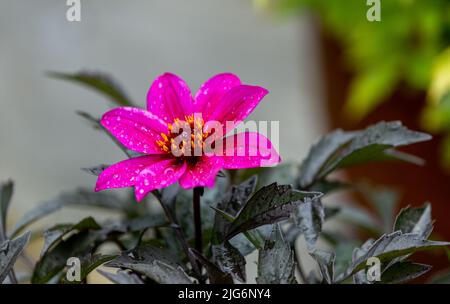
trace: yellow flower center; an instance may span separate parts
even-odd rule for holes
[[[193,114],[185,117],[185,120],[181,120],[177,117],[172,124],[168,124],[168,132],[160,134],[161,139],[156,142],[163,152],[172,153],[178,156],[183,156],[185,157],[194,156],[194,151],[203,151],[205,139],[209,136],[209,133],[203,132],[204,121],[201,116],[199,117]]]

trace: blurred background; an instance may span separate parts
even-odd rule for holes
[[[16,185],[14,211],[21,213],[33,204],[53,196],[58,192],[80,186],[93,187],[95,179],[79,169],[101,163],[113,163],[123,158],[122,154],[107,137],[92,130],[75,112],[80,109],[98,117],[109,108],[108,99],[83,88],[47,77],[47,71],[74,72],[81,70],[106,72],[114,76],[138,106],[145,107],[147,90],[154,78],[167,71],[175,73],[187,81],[193,92],[207,79],[217,73],[230,71],[240,76],[243,82],[265,87],[271,91],[251,117],[257,120],[280,120],[280,151],[284,159],[299,160],[305,155],[311,143],[326,130],[319,78],[317,39],[307,18],[285,22],[275,22],[263,13],[258,13],[250,1],[219,1],[197,0],[192,1],[134,0],[129,2],[105,0],[82,1],[81,22],[67,22],[65,1],[46,0],[42,1],[8,0],[1,1],[0,18],[0,100],[2,107],[0,114],[0,140],[1,144],[0,179],[14,178]],[[290,137],[293,129],[297,135],[293,141]]]
[[[450,189],[450,132],[450,6],[447,0],[399,0],[381,1],[381,22],[368,22],[366,1],[352,0],[263,0],[253,1],[231,0],[198,0],[186,1],[140,0],[127,1],[109,0],[81,1],[81,22],[67,22],[65,1],[47,0],[34,1],[18,0],[1,0],[0,8],[0,180],[11,178],[17,183],[12,208],[12,221],[40,202],[78,186],[93,187],[96,178],[88,175],[79,168],[122,160],[123,155],[106,136],[94,131],[75,114],[78,109],[100,116],[109,106],[107,99],[88,90],[46,76],[47,72],[103,71],[113,75],[134,101],[144,108],[146,93],[153,79],[167,70],[185,79],[194,92],[206,79],[217,73],[229,71],[239,75],[243,82],[263,86],[271,92],[250,117],[256,120],[280,120],[280,153],[285,161],[300,162],[319,136],[334,128],[354,129],[361,128],[380,120],[400,120],[410,128],[431,132],[434,137],[432,141],[412,147],[407,151],[426,159],[426,165],[422,167],[405,164],[378,164],[347,171],[345,178],[389,186],[399,191],[397,209],[408,204],[418,206],[430,200],[436,221],[435,238],[450,239],[449,205]],[[432,258],[438,269],[449,266],[444,252],[422,255],[423,262]],[[49,220],[55,222],[79,216],[75,213],[59,212]],[[371,208],[365,197],[355,194],[351,199]]]

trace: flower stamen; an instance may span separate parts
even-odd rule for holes
[[[201,116],[199,117],[192,115],[186,115],[184,121],[182,121],[178,118],[175,118],[173,123],[168,123],[168,133],[161,133],[160,135],[161,139],[156,141],[156,144],[161,148],[163,152],[168,153],[172,151],[181,151],[181,156],[186,157],[192,156],[194,151],[199,148],[201,148],[203,152],[204,144],[205,139],[211,134],[203,131],[204,121]],[[179,147],[175,142],[175,138],[184,132],[191,132],[190,140],[186,139],[182,139]],[[185,128],[189,127],[189,130],[184,130],[183,127]],[[189,142],[190,148],[188,145]]]

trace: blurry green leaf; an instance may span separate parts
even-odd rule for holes
[[[441,144],[441,157],[443,164],[447,170],[450,168],[450,135],[447,135],[444,139]],[[450,97],[449,100],[450,102]],[[449,121],[450,123],[450,118]]]
[[[349,95],[345,106],[345,110],[349,117],[355,120],[359,120],[365,116],[389,96],[397,86],[399,74],[398,66],[397,66],[391,62],[385,62],[382,64],[377,64],[377,68],[370,68],[357,75],[351,84]]]
[[[119,284],[144,284],[144,282],[140,279],[138,275],[123,270],[119,270],[115,273],[112,273],[101,270],[97,270],[99,273],[114,283]]]
[[[88,121],[91,126],[95,129],[103,131],[126,155],[126,156],[130,158],[139,156],[142,155],[134,151],[128,149],[114,136],[105,128],[104,128],[100,122],[100,119],[94,117],[88,113],[81,111],[77,111],[76,113]]]
[[[66,206],[84,206],[99,207],[107,209],[123,211],[127,211],[131,208],[129,203],[124,201],[115,195],[107,192],[97,193],[92,192],[92,190],[84,189],[80,188],[73,191],[66,192],[51,200],[39,204],[38,207],[29,211],[18,221],[16,223],[10,235],[14,236],[27,226],[36,221]]]
[[[333,252],[328,252],[323,250],[317,249],[313,250],[315,251],[310,252],[310,255],[315,259],[318,264],[320,272],[321,272],[323,281],[327,283],[328,284],[332,284],[334,280],[334,271],[335,253]]]
[[[431,84],[429,90],[429,97],[431,102],[435,104],[439,103],[443,100],[444,96],[450,93],[450,46],[448,48],[435,58],[433,73]]]
[[[424,108],[421,119],[422,119],[422,123],[426,128],[428,130],[435,133],[448,131],[450,128],[450,92],[449,92],[443,96],[441,100],[438,104],[429,104]]]
[[[12,240],[7,240],[1,243],[0,244],[0,285],[12,269],[17,259],[20,255],[24,249],[28,242],[31,234],[31,232],[27,232],[22,235]]]
[[[7,214],[10,202],[13,192],[14,186],[12,181],[8,181],[0,184],[0,241],[2,241],[6,239],[6,228]]]
[[[375,187],[371,185],[367,184],[362,184],[357,188],[375,208],[383,224],[384,228],[384,232],[391,232],[392,228],[394,224],[394,214],[396,210],[397,204],[399,203],[400,195],[397,191],[384,187]]]
[[[274,224],[270,237],[266,241],[263,249],[259,251],[258,266],[258,275],[256,279],[258,284],[292,284],[296,283],[295,274],[295,263],[294,254],[289,244],[284,239],[280,228],[278,224]]]
[[[298,205],[297,209],[293,213],[294,223],[299,227],[305,238],[308,250],[313,250],[316,242],[322,230],[322,226],[324,221],[325,215],[324,208],[320,199],[315,200],[305,200],[303,204]]]
[[[124,227],[126,232],[127,231],[132,232],[141,231],[145,229],[150,228],[159,227],[168,225],[168,223],[164,215],[162,214],[148,214],[150,215],[146,215],[138,217],[128,220],[126,220],[122,223],[119,225]]]
[[[339,213],[336,215],[336,219],[338,219],[346,223],[350,223],[351,224],[356,225],[373,234],[378,234],[382,232],[377,221],[371,213],[367,210],[362,208],[350,206],[346,206],[340,209]]]
[[[48,75],[53,78],[75,82],[81,84],[97,91],[105,96],[113,103],[120,106],[131,106],[133,105],[123,90],[116,82],[112,77],[106,74],[98,72],[81,72],[70,74],[71,73],[49,72]]]
[[[192,282],[185,272],[182,266],[178,264],[175,257],[169,252],[167,250],[149,245],[145,245],[123,253],[115,259],[107,263],[105,266],[124,269],[129,269],[144,275],[158,283],[167,284],[191,284]]]
[[[450,284],[450,270],[448,269],[443,271],[442,271],[433,276],[427,283],[434,284]]]
[[[326,180],[322,179],[324,180],[317,181],[309,187],[308,188],[309,191],[320,192],[324,194],[329,194],[334,192],[346,190],[351,189],[351,187],[349,184],[333,180]]]
[[[329,207],[324,207],[324,212],[325,220],[326,220],[333,217],[338,214],[339,214],[342,208],[338,207],[335,207],[331,206]]]
[[[246,282],[246,278],[245,267],[246,261],[243,255],[234,247],[228,242],[224,242],[223,244],[217,245],[212,245],[211,249],[212,253],[213,259],[218,266],[222,271],[231,275],[236,279],[242,282]]]
[[[225,239],[229,239],[234,236],[242,232],[256,228],[256,227],[268,224],[272,224],[289,217],[292,211],[300,204],[309,199],[312,200],[319,198],[322,194],[317,192],[304,192],[292,189],[291,185],[278,185],[276,183],[263,187],[254,194],[240,210],[231,224],[227,233]]]
[[[420,264],[407,261],[399,262],[394,264],[384,271],[381,276],[381,283],[386,284],[396,284],[409,281],[418,277],[424,274],[429,271],[432,267],[428,265]]]

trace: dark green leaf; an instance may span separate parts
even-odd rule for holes
[[[304,203],[299,205],[293,214],[294,221],[304,235],[308,249],[308,250],[312,251],[314,247],[317,240],[322,230],[322,226],[325,218],[324,208],[320,199],[314,200],[315,201],[306,199]]]
[[[0,241],[2,241],[6,239],[6,225],[7,215],[8,209],[13,192],[14,186],[12,181],[8,181],[0,184]]]
[[[336,277],[342,273],[351,265],[354,249],[360,245],[361,242],[348,239],[344,240],[341,240],[336,246],[334,250],[336,255],[334,263],[334,276]]]
[[[272,233],[265,243],[264,248],[259,251],[258,266],[258,275],[256,279],[258,284],[292,284],[296,283],[295,274],[295,262],[294,253],[290,246],[283,237],[279,224],[275,224],[273,227]]]
[[[109,98],[110,101],[115,104],[121,106],[132,106],[132,103],[123,90],[116,82],[112,77],[106,74],[98,72],[81,72],[70,74],[71,73],[49,72],[48,75],[54,78],[75,82],[86,86],[93,89]]]
[[[424,238],[428,238],[433,228],[433,222],[431,218],[431,205],[428,203],[423,206],[424,207],[416,208],[406,207],[400,211],[396,219],[394,226],[394,231],[400,231],[403,233],[413,233],[418,235]]]
[[[63,280],[64,283],[74,284],[78,284],[84,281],[90,273],[98,267],[107,262],[110,261],[116,257],[118,256],[114,255],[99,255],[101,254],[94,255],[88,254],[80,259],[81,261],[81,270],[80,281],[76,281],[70,282],[66,280]]]
[[[145,283],[141,280],[139,276],[133,273],[126,271],[122,270],[118,270],[116,273],[112,273],[101,270],[97,270],[99,273],[114,283],[119,284],[143,284]]]
[[[329,252],[318,249],[316,249],[312,252],[310,252],[311,256],[315,259],[318,264],[320,272],[322,275],[322,280],[328,284],[332,284],[334,280],[334,273],[335,253],[333,252]]]
[[[44,245],[41,251],[41,257],[55,244],[59,242],[62,238],[64,236],[73,231],[81,231],[90,229],[97,230],[102,229],[99,225],[91,216],[82,220],[78,223],[74,225],[72,224],[59,224],[51,228],[44,232]]]
[[[405,160],[405,157],[398,157],[398,154],[391,152],[393,148],[411,144],[427,140],[431,138],[428,134],[412,131],[403,126],[399,121],[392,122],[383,122],[373,125],[362,131],[350,132],[345,132],[338,130],[324,137],[315,145],[311,149],[307,157],[303,162],[301,167],[299,183],[302,188],[308,188],[316,181],[322,179],[331,172],[336,169],[369,162],[396,159]]]
[[[268,186],[263,187],[252,196],[237,214],[235,219],[230,226],[225,238],[228,239],[242,232],[253,229],[260,226],[268,224],[272,224],[289,217],[292,211],[300,204],[307,200],[313,200],[320,197],[322,193],[312,192],[304,192],[292,189],[291,185],[282,185],[280,186],[275,183]]]
[[[337,168],[341,168],[372,161],[379,161],[393,158],[393,155],[386,155],[385,151],[395,147],[403,146],[419,142],[430,140],[431,136],[427,134],[410,130],[405,127],[398,121],[392,122],[381,122],[369,127],[363,131],[360,131],[358,135],[352,140],[350,144],[341,151],[336,158],[332,160],[324,169],[321,173],[322,177]]]
[[[356,136],[356,132],[344,132],[339,129],[323,137],[315,144],[311,148],[308,155],[302,163],[300,169],[299,183],[302,188],[307,188],[313,184],[317,180],[319,180],[320,172],[324,166],[340,149],[347,144]]]
[[[242,255],[246,256],[253,252],[254,250],[263,248],[265,241],[270,235],[272,229],[271,225],[264,225],[254,229],[244,232],[235,236],[231,239],[229,241],[231,245],[239,250]]]
[[[424,274],[429,271],[432,267],[428,265],[420,264],[407,261],[402,262],[398,262],[394,264],[384,271],[381,276],[381,283],[386,284],[396,284],[409,281],[418,277]]]
[[[36,264],[31,281],[31,282],[40,284],[49,282],[54,277],[61,273],[65,267],[68,259],[71,257],[81,257],[89,255],[100,244],[106,240],[106,233],[100,229],[101,227],[91,218],[85,218],[77,224],[70,227],[66,225],[61,225],[54,228],[52,235],[47,235],[48,240],[44,246],[47,250]],[[57,232],[59,227],[60,232]]]
[[[223,244],[217,245],[212,245],[211,249],[212,253],[213,259],[218,266],[222,271],[231,275],[236,279],[242,282],[246,282],[246,274],[245,269],[246,261],[244,257],[239,250],[234,247],[228,242],[224,242]]]
[[[0,244],[0,284],[2,283],[8,274],[12,269],[17,259],[20,255],[24,249],[28,242],[31,234],[30,232],[26,232],[26,233],[12,240],[6,240]]]
[[[129,269],[146,276],[156,282],[166,284],[190,284],[192,282],[176,259],[171,253],[164,249],[149,245],[144,245],[130,251],[124,252],[118,257],[112,261],[108,262],[106,266],[111,267]]]
[[[232,186],[230,190],[226,192],[221,200],[217,205],[217,209],[222,211],[229,215],[234,217],[242,207],[248,199],[253,192],[256,186],[257,180],[257,176],[255,175],[238,185]],[[219,244],[222,239],[224,239],[226,233],[231,223],[220,214],[215,214],[212,236],[212,244]]]
[[[376,257],[380,259],[381,263],[387,263],[398,257],[406,256],[415,252],[446,246],[450,245],[448,242],[443,242],[431,241],[424,239],[416,234],[407,233],[403,235],[400,230],[392,233],[383,235],[369,247],[365,253],[355,259],[351,266],[342,277],[337,280],[340,280],[352,275],[365,268],[367,260],[371,257]]]
[[[374,240],[373,239],[369,239],[359,248],[355,248],[352,255],[352,263],[347,269],[351,268],[356,262],[357,260],[366,255],[368,251],[372,246],[374,242]],[[365,269],[364,269],[354,273],[353,278],[353,283],[356,284],[370,284],[370,283],[367,279],[367,277]],[[341,276],[344,277],[346,276],[346,272],[342,272]]]
[[[82,168],[82,170],[90,174],[95,176],[99,176],[109,165],[103,164],[98,165],[93,167]]]
[[[218,266],[207,259],[204,256],[194,249],[190,248],[190,253],[194,256],[196,260],[204,266],[208,275],[209,280],[211,284],[232,284],[234,283],[232,277],[229,273],[222,271]]]

